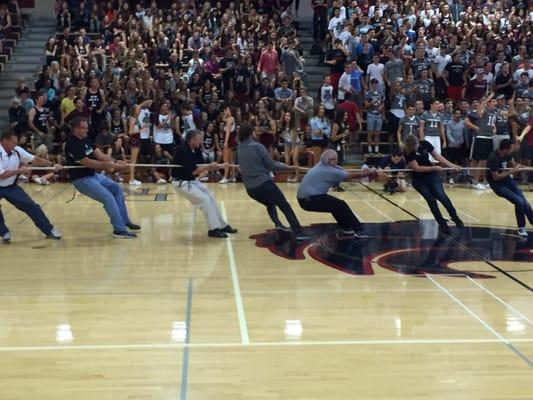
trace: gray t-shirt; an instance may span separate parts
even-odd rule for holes
[[[346,171],[339,167],[323,164],[320,162],[306,173],[297,191],[297,198],[302,199],[313,196],[326,194],[330,188],[347,178],[348,174]]]
[[[397,59],[393,61],[391,60],[385,63],[385,75],[389,81],[389,82],[393,82],[397,80],[399,78],[403,78],[404,76],[404,65],[402,61],[398,59]]]

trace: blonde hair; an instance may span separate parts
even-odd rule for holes
[[[46,145],[42,144],[36,148],[35,153],[36,156],[42,158],[46,158],[48,154],[48,149]]]

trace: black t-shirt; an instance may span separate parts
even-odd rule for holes
[[[173,164],[181,165],[183,167],[173,168],[172,173],[173,178],[177,180],[184,180],[191,181],[197,178],[191,173],[197,169],[197,163],[203,163],[203,160],[201,152],[199,149],[192,150],[187,143],[183,143],[183,144],[179,146],[175,153]]]
[[[66,162],[67,166],[80,166],[79,160],[80,161],[85,158],[96,159],[94,156],[94,151],[92,141],[87,137],[83,139],[79,139],[72,134],[67,137],[65,146]],[[88,168],[82,168],[78,169],[69,169],[69,176],[71,181],[74,180],[95,175],[95,170]]]
[[[431,153],[434,149],[434,146],[427,141],[423,140],[419,144],[418,149],[414,152],[409,153],[405,155],[405,159],[407,164],[413,161],[417,161],[418,165],[423,166],[433,166],[432,162],[431,162],[429,157]],[[435,171],[427,173],[421,172],[413,172],[413,179],[418,179],[431,176],[430,175],[435,175]]]
[[[463,63],[457,63],[451,62],[444,68],[448,73],[448,81],[451,86],[463,86],[464,82],[464,73],[465,69]]]
[[[499,172],[503,169],[508,168],[509,162],[512,158],[512,156],[503,156],[505,157],[500,156],[499,151],[495,150],[489,155],[487,162],[487,166],[488,170],[486,172],[486,178],[490,185],[496,183],[494,182],[500,183],[504,183],[509,180],[511,180],[511,176],[507,176],[506,178],[496,181],[493,179],[492,172]]]
[[[343,50],[337,49],[333,49],[328,53],[327,58],[328,61],[334,60],[337,60],[337,63],[334,65],[330,65],[330,72],[333,73],[343,73],[344,71],[344,65],[346,62],[346,57],[342,51]]]
[[[393,161],[391,155],[388,155],[382,158],[379,166],[384,169],[388,167],[392,170],[399,169],[404,169],[406,168],[406,164],[404,159],[400,159],[400,160],[396,165]]]

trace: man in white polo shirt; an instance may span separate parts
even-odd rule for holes
[[[29,216],[37,227],[49,238],[57,240],[61,239],[61,235],[54,227],[44,213],[39,205],[34,202],[24,190],[17,185],[17,179],[20,174],[30,172],[31,168],[25,165],[29,163],[40,165],[51,165],[50,161],[34,156],[17,145],[18,139],[17,135],[12,132],[5,132],[0,135],[0,199],[4,198],[15,207]],[[9,243],[11,239],[11,234],[5,223],[3,215],[0,209],[0,236],[4,243]]]

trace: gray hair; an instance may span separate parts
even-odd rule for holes
[[[322,164],[327,165],[329,164],[331,160],[338,157],[336,151],[332,149],[327,149],[321,154],[320,161]]]
[[[189,143],[193,138],[202,133],[201,131],[192,129],[185,132],[185,142]]]

